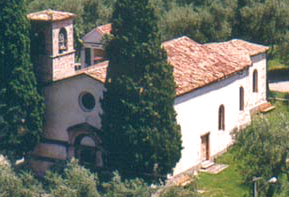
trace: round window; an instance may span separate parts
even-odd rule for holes
[[[82,93],[80,96],[79,100],[81,108],[85,111],[91,111],[95,106],[95,100],[94,96],[90,93],[89,93],[85,92],[87,93]]]

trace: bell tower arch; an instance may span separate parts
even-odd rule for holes
[[[35,72],[38,80],[41,84],[45,84],[65,77],[74,74],[75,70],[75,51],[73,45],[73,19],[75,15],[71,13],[51,10],[44,10],[44,11],[32,13],[27,16],[31,22],[31,58],[34,65]]]

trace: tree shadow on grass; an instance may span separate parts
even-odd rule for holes
[[[272,70],[268,71],[268,81],[271,82],[289,81],[289,68],[284,68],[286,69],[280,69]]]

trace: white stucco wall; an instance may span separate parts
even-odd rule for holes
[[[181,127],[183,148],[181,158],[174,170],[174,176],[189,169],[201,162],[201,136],[209,133],[209,144],[210,148],[209,153],[211,157],[227,148],[232,142],[230,133],[233,129],[250,122],[250,111],[254,108],[266,101],[266,54],[261,54],[251,58],[253,63],[250,67],[228,78],[180,96],[176,97],[174,106],[177,113],[177,120]],[[58,81],[46,87],[44,92],[46,105],[46,121],[44,127],[44,138],[54,140],[68,142],[68,134],[67,129],[72,126],[83,123],[87,123],[99,129],[101,128],[101,123],[99,114],[101,113],[100,100],[102,98],[104,88],[103,84],[85,74]],[[67,156],[67,150],[64,146],[52,145],[41,143],[36,148],[34,153],[40,156],[52,158],[63,159]],[[82,110],[79,104],[79,95],[83,92],[88,92],[94,95],[96,102],[95,108],[89,112]],[[220,105],[225,105],[225,130],[218,130],[218,113]],[[242,85],[244,89],[245,95],[245,107],[244,111],[239,111],[239,89]],[[253,93],[253,73],[255,69],[258,71],[258,92]],[[41,167],[39,162],[35,161],[41,171],[46,167]]]
[[[103,48],[101,43],[102,39],[102,37],[98,32],[93,29],[92,31],[87,34],[82,38],[83,42],[83,45],[81,51],[81,63],[82,67],[86,67],[85,62],[85,48],[90,48],[90,59],[91,65],[93,65],[94,59],[94,53],[93,49],[101,49]]]
[[[100,43],[102,38],[102,34],[101,36],[94,28],[93,30],[86,34],[82,39],[85,43]]]
[[[101,128],[100,115],[102,111],[100,105],[100,98],[102,98],[104,88],[103,84],[85,74],[81,75],[55,82],[44,89],[44,93],[46,106],[46,118],[43,130],[43,139],[49,141],[39,143],[35,148],[33,152],[33,157],[30,161],[30,165],[35,172],[40,175],[44,173],[54,162],[53,159],[64,160],[69,157],[69,146],[68,148],[69,139],[68,128],[79,124],[86,123],[94,127],[99,129]],[[84,92],[89,92],[95,97],[95,106],[91,111],[83,110],[79,103],[80,94]],[[63,141],[63,144],[59,143]],[[53,140],[56,141],[54,144]]]
[[[250,110],[266,101],[266,55],[264,54],[251,57],[253,64],[252,66],[242,72],[231,77],[212,84],[196,90],[190,93],[180,96],[175,99],[175,109],[177,113],[177,120],[181,127],[183,149],[181,158],[174,170],[174,175],[178,174],[193,167],[201,162],[201,136],[209,133],[209,154],[212,156],[226,149],[232,142],[230,133],[233,129],[250,122]],[[225,130],[218,130],[218,115],[219,107],[223,104],[225,108]],[[245,97],[245,107],[244,111],[239,111],[239,89],[242,85],[244,89]],[[256,68],[258,72],[258,92],[253,93],[253,72]]]
[[[72,126],[82,123],[87,123],[99,129],[101,128],[100,118],[99,114],[101,113],[100,100],[103,94],[103,84],[85,75],[81,75],[75,77],[59,81],[45,88],[45,100],[47,108],[46,111],[46,120],[44,128],[44,137],[46,138],[59,140],[64,141],[68,141],[68,136],[67,129]],[[85,111],[80,107],[79,102],[79,95],[83,92],[88,92],[94,95],[96,104],[92,111]]]

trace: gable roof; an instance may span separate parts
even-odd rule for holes
[[[227,78],[252,65],[251,56],[257,55],[266,52],[269,48],[265,46],[254,44],[241,40],[232,40],[227,42],[204,44],[200,44],[185,36],[165,42],[162,45],[167,52],[168,57],[168,61],[174,68],[174,76],[177,87],[176,88],[176,96],[182,95],[220,80]],[[105,82],[107,66],[108,66],[108,61],[104,61],[93,66],[77,71],[75,75],[85,74],[103,83]]]
[[[69,19],[71,19],[75,17],[75,15],[71,13],[67,12],[58,11],[47,9],[49,10],[45,10],[38,12],[31,13],[27,15],[27,16],[29,20],[38,21],[59,21]]]
[[[104,61],[94,65],[84,68],[80,70],[75,71],[75,73],[66,76],[55,80],[54,79],[53,83],[59,82],[67,79],[71,79],[72,77],[83,76],[87,76],[94,79],[95,80],[99,81],[100,83],[104,83],[106,78],[106,72],[108,65],[109,62],[108,61]]]
[[[263,46],[254,44],[241,40],[232,40],[227,42],[206,44],[203,45],[196,42],[185,36],[172,40],[163,43],[163,46],[167,52],[169,63],[174,66],[174,75],[177,86],[176,91],[176,95],[181,95],[220,80],[228,77],[252,65],[250,56],[252,56],[266,52],[270,48]]]
[[[83,36],[82,40],[86,41],[88,39],[92,36],[93,38],[94,36],[93,40],[94,38],[96,42],[97,42],[101,41],[97,39],[100,39],[103,35],[108,34],[110,34],[111,30],[111,25],[110,23],[108,24],[102,25],[95,28],[91,31],[85,35]],[[98,35],[95,35],[96,34]]]
[[[95,27],[95,31],[96,31],[101,35],[110,34],[111,30],[111,23],[107,24],[104,25],[100,26],[99,25],[96,29]]]
[[[79,74],[84,74],[88,75],[93,78],[103,83],[105,82],[107,69],[109,61],[104,61],[92,66],[90,66],[86,68],[82,69],[77,72]]]

